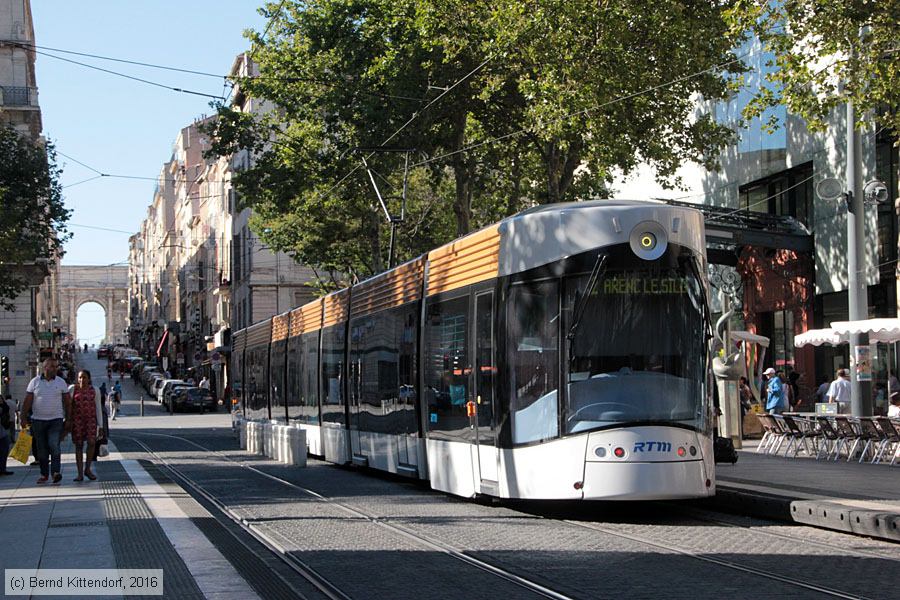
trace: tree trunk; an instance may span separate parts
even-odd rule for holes
[[[470,232],[471,226],[471,170],[470,161],[466,159],[465,153],[454,154],[453,166],[455,178],[455,194],[454,211],[457,222],[457,236],[463,236]],[[453,142],[453,150],[458,150],[464,147],[466,136],[466,124],[467,114],[463,111],[459,111],[453,118],[454,133]]]
[[[579,139],[570,143],[566,150],[562,150],[562,143],[557,139],[545,145],[545,158],[547,169],[547,203],[556,203],[561,202],[564,196],[574,181],[574,173],[580,163],[582,143]]]

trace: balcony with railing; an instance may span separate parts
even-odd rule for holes
[[[0,106],[13,107],[38,107],[38,89],[35,87],[9,86],[0,86]]]

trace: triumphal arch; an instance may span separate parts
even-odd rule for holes
[[[76,317],[78,309],[85,303],[94,302],[98,304],[104,309],[106,316],[106,326],[105,339],[107,343],[123,342],[127,340],[127,336],[124,332],[127,326],[128,308],[128,266],[67,266],[60,266],[60,278],[59,289],[61,320],[61,328],[74,339],[78,338]]]

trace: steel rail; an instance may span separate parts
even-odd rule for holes
[[[194,446],[206,452],[218,455],[223,459],[249,470],[255,473],[301,492],[319,501],[336,507],[354,517],[363,519],[412,541],[431,550],[439,552],[524,588],[532,592],[554,600],[573,600],[571,597],[482,560],[468,555],[465,551],[397,524],[389,522],[381,518],[339,501],[334,500],[302,486],[263,471],[253,466],[224,455],[219,451],[207,448],[189,439],[174,435],[145,432],[132,432],[132,435],[142,435],[177,439]],[[172,466],[166,463],[167,468],[177,470]],[[160,456],[154,452],[150,452],[155,456]],[[189,479],[182,474],[182,478]]]
[[[652,547],[665,550],[701,561],[784,583],[831,596],[851,600],[863,598],[862,596],[816,584],[750,567],[726,560],[716,558],[670,544],[652,540],[644,536],[623,533],[592,523],[564,519],[560,521],[571,525],[596,531],[609,535],[636,542]]]
[[[216,498],[203,487],[185,475],[142,441],[130,436],[121,436],[131,440],[143,448],[146,453],[154,457],[173,475],[176,480],[189,488],[212,505],[243,530],[249,533],[258,541],[279,557],[291,568],[330,600],[352,600],[349,596],[304,562],[288,553],[283,546],[242,518]],[[295,592],[300,598],[306,598],[295,586],[282,578],[283,582]],[[229,530],[233,537],[238,541],[249,551],[253,551],[245,542]]]
[[[846,555],[850,554],[865,558],[874,558],[883,560],[900,561],[900,556],[891,556],[887,554],[881,554],[874,550],[870,550],[843,546],[820,540],[812,540],[798,536],[793,536],[786,533],[778,533],[766,530],[755,529],[750,526],[725,520],[721,517],[714,516],[720,513],[704,509],[670,506],[674,509],[691,518],[698,520],[732,528],[739,528],[757,535],[762,535],[811,546],[819,546],[832,549]],[[827,529],[816,528],[810,525],[797,523],[801,526],[824,532],[852,536],[853,534]],[[887,545],[892,543],[880,540],[876,540],[880,543]],[[778,523],[787,528],[790,523]],[[767,519],[757,518],[762,521],[772,521]]]

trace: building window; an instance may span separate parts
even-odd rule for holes
[[[740,187],[740,204],[742,208],[755,212],[767,213],[773,215],[793,217],[808,227],[813,223],[814,184],[812,163],[805,164],[770,177]]]

